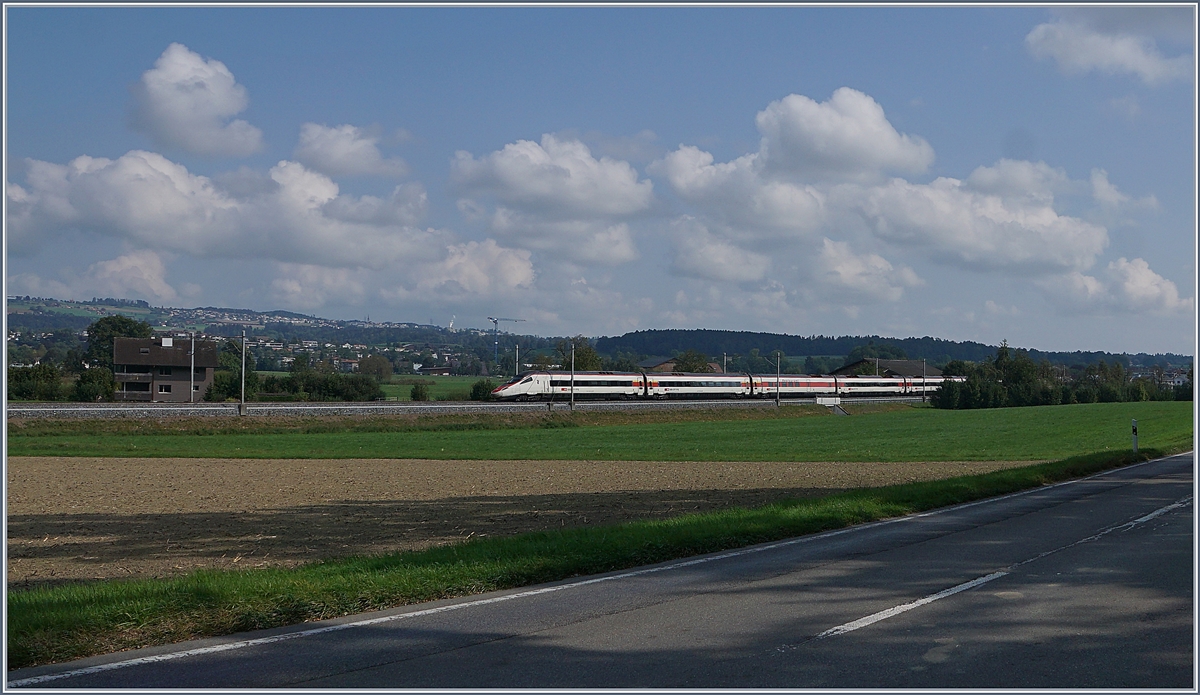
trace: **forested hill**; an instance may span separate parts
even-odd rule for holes
[[[845,356],[857,347],[871,343],[898,347],[911,359],[926,359],[935,364],[943,364],[951,360],[979,361],[995,354],[998,346],[969,341],[959,342],[930,337],[914,338],[895,338],[879,336],[797,336],[782,334],[737,331],[668,329],[638,331],[615,337],[601,337],[594,342],[597,350],[603,354],[632,353],[643,355],[668,356],[691,349],[710,356],[729,355],[748,355],[753,349],[766,356],[777,349],[787,356]],[[1036,362],[1044,359],[1060,364],[1090,364],[1099,361],[1144,364],[1165,361],[1175,366],[1190,363],[1191,357],[1173,354],[1157,355],[1128,355],[1103,352],[1050,352],[1028,349],[1029,354]]]

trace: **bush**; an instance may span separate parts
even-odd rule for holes
[[[476,401],[488,401],[493,400],[492,392],[497,386],[489,379],[482,379],[473,383],[470,394],[470,399]]]
[[[62,373],[54,364],[43,363],[30,367],[10,367],[7,371],[8,395],[10,399],[45,401],[63,400],[65,394],[62,382]]]
[[[102,400],[112,400],[115,388],[113,373],[105,367],[93,367],[82,371],[74,387],[73,400],[83,402],[92,402]]]
[[[412,401],[426,401],[430,400],[429,388],[427,384],[420,382],[415,384],[414,384],[410,392],[410,397]]]

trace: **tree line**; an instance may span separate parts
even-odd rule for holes
[[[1155,400],[1192,400],[1192,369],[1188,373],[1188,383],[1178,386],[1162,385],[1160,371],[1156,376],[1132,379],[1123,364],[1102,361],[1074,369],[1053,365],[1047,360],[1035,361],[1026,350],[1011,349],[1004,341],[994,355],[978,362],[952,361],[943,370],[944,375],[965,377],[965,381],[946,381],[931,399],[935,407],[949,409],[969,409],[1019,406]]]

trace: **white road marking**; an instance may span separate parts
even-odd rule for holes
[[[1152,463],[1148,461],[1112,471],[1104,471],[1087,477],[923,513],[890,519],[728,552],[670,564],[500,596],[405,613],[343,623],[265,637],[118,661],[6,682],[8,687],[21,687],[124,668],[269,644],[338,631],[458,610],[577,588],[594,584],[673,570],[825,539],[844,534],[941,514],[1085,481],[1093,478]],[[1070,545],[1094,539],[1119,528],[1131,527],[1191,501],[1189,497],[1143,517],[1106,530]],[[927,597],[911,604],[913,608],[997,578],[989,575]],[[873,617],[867,617],[825,632],[833,635],[851,630],[834,631]],[[1068,547],[1069,545],[1010,566],[1007,570]],[[912,608],[905,608],[890,615],[898,614]]]
[[[850,632],[975,587],[1008,575],[1016,568],[1078,545],[1095,540],[1115,531],[1126,531],[1191,502],[1193,497],[1189,496],[1131,521],[1109,527],[1093,535],[1042,553],[1022,561],[1010,565],[998,571],[943,590],[912,602],[902,604],[826,630],[815,636],[817,640]]]

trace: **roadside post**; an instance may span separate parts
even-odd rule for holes
[[[1132,449],[1135,454],[1138,450],[1138,435],[1137,420],[1133,418],[1132,423]]]

